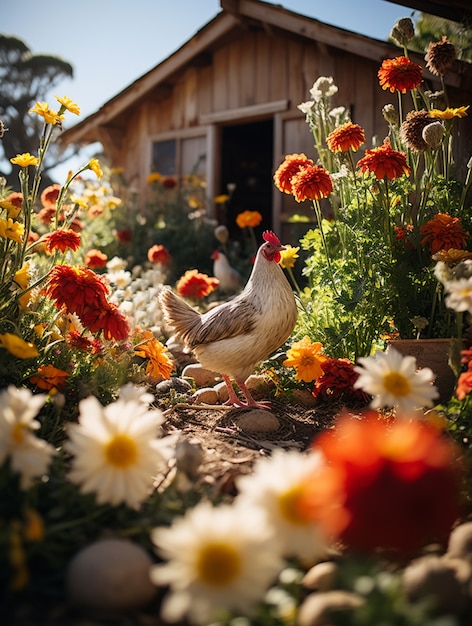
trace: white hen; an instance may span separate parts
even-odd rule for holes
[[[219,281],[219,290],[224,293],[237,293],[242,287],[242,276],[236,269],[231,266],[225,254],[216,249],[211,256],[213,260],[213,274]]]

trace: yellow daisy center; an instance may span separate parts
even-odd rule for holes
[[[289,523],[297,525],[304,525],[307,523],[307,519],[303,515],[300,509],[299,503],[303,490],[300,485],[295,485],[286,491],[280,494],[278,499],[279,507],[282,517]]]
[[[114,436],[105,447],[105,455],[108,463],[120,469],[123,469],[128,467],[136,462],[138,455],[137,447],[135,441],[127,435],[120,434]]]
[[[13,427],[11,432],[11,436],[14,443],[14,444],[19,445],[24,442],[24,434],[25,428],[24,424],[20,423],[16,423]]]
[[[199,579],[206,584],[217,587],[223,587],[229,584],[239,575],[242,566],[241,561],[241,556],[234,547],[222,542],[206,544],[200,551],[196,564]]]
[[[407,378],[403,375],[397,372],[390,372],[384,376],[383,381],[384,389],[393,395],[397,397],[404,397],[409,395],[411,391],[411,386]]]

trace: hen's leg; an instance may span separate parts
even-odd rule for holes
[[[229,399],[223,404],[227,405],[246,406],[246,404],[239,399],[235,392],[232,384],[230,378],[226,375],[222,373],[222,377],[226,385],[228,391]]]
[[[236,382],[240,388],[247,400],[247,404],[242,406],[250,406],[263,409],[268,409],[270,406],[270,402],[264,401],[257,402],[252,396],[244,381],[240,380],[236,380]]]

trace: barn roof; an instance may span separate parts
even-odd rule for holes
[[[352,52],[359,56],[380,61],[398,49],[388,43],[333,26],[288,10],[281,6],[258,0],[220,0],[221,11],[172,54],[105,103],[94,113],[60,135],[61,143],[89,144],[100,140],[100,129],[107,128],[110,132],[121,127],[127,114],[140,101],[146,97],[157,99],[167,97],[174,81],[179,72],[193,64],[208,63],[211,50],[221,45],[240,27],[247,28],[256,25],[270,32],[291,34],[330,47]],[[460,74],[448,76],[448,82],[457,87],[461,86],[462,78]],[[413,3],[409,0],[405,0],[399,4],[408,3],[409,7]]]

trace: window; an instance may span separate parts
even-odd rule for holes
[[[153,143],[152,152],[152,171],[157,172],[165,176],[177,176],[176,153],[176,140],[172,139]]]

